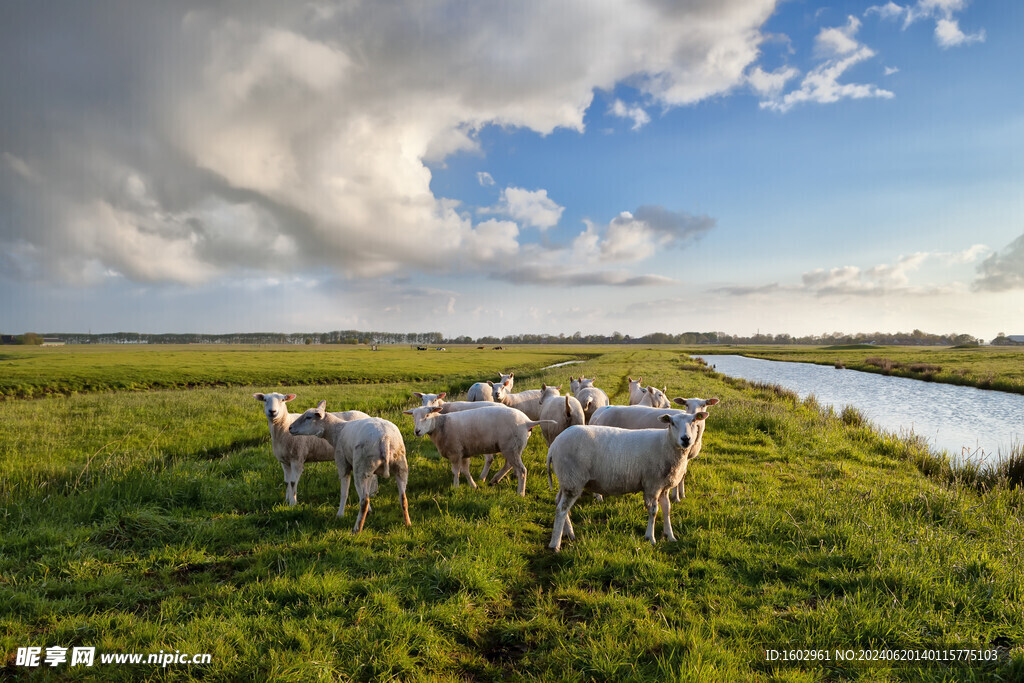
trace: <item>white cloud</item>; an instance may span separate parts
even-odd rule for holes
[[[985,38],[985,34],[984,30],[969,35],[964,33],[959,27],[958,21],[954,19],[940,19],[936,22],[935,31],[936,42],[943,48],[947,48],[979,42],[984,42]]]
[[[497,213],[509,216],[527,226],[534,227],[544,230],[553,227],[558,224],[564,209],[547,195],[547,190],[541,189],[532,191],[516,187],[507,187],[502,192],[501,199],[498,205],[485,210],[486,212]]]
[[[967,0],[919,0],[914,4],[902,6],[890,1],[886,5],[869,7],[865,12],[865,16],[877,13],[882,19],[893,20],[904,17],[903,29],[918,21],[935,19],[934,35],[937,44],[944,49],[985,41],[985,33],[984,28],[975,33],[967,34],[962,31],[954,14],[967,8]]]
[[[887,76],[895,74],[899,72],[899,68],[895,67],[884,67],[884,75]]]
[[[617,117],[629,119],[633,121],[632,130],[639,130],[641,127],[650,122],[650,118],[646,111],[640,106],[628,106],[620,99],[616,99],[613,104],[609,107],[609,112]]]
[[[785,113],[798,104],[807,103],[832,103],[844,99],[881,98],[893,98],[892,92],[871,84],[840,83],[839,79],[848,69],[875,56],[875,52],[855,41],[854,36],[861,25],[858,19],[851,16],[844,27],[823,29],[816,38],[816,53],[825,60],[809,72],[802,80],[799,89],[793,90],[781,96],[776,95],[760,102],[761,107]]]
[[[590,221],[585,221],[586,229],[573,241],[572,250],[574,261],[585,263],[611,262],[622,263],[634,263],[642,261],[654,255],[658,250],[685,247],[713,228],[716,222],[708,216],[695,216],[682,212],[673,212],[659,206],[641,206],[634,212],[622,212],[605,227],[602,235],[598,227]]]
[[[766,72],[759,66],[755,66],[747,75],[747,82],[759,96],[770,99],[778,98],[788,81],[799,75],[799,71],[792,67],[782,67],[772,72]]]
[[[492,186],[496,184],[493,178],[490,173],[481,171],[477,173],[477,180],[481,186]]]

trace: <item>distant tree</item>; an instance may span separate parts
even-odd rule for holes
[[[41,345],[43,342],[43,337],[37,334],[29,332],[19,336],[17,339],[19,344],[24,345]]]

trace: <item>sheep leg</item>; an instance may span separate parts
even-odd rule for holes
[[[575,541],[576,539],[573,526],[571,520],[571,516],[569,511],[567,509],[565,520],[565,526],[564,530],[563,535],[568,537],[570,541]]]
[[[657,543],[654,535],[654,527],[659,505],[656,497],[645,494],[645,505],[650,513],[645,538],[653,544]]]
[[[360,502],[361,509],[354,528],[354,533],[359,533],[362,531],[365,521],[370,509],[368,498],[363,498]]]
[[[513,468],[508,459],[506,458],[505,462],[501,469],[495,474],[490,483],[492,485],[494,485],[501,481]]]
[[[411,527],[411,522],[408,510],[407,485],[408,479],[408,467],[401,467],[396,475],[396,481],[399,493],[399,497],[405,525]]]
[[[488,474],[494,459],[494,454],[489,453],[484,455],[485,460],[483,468],[480,475],[480,478],[482,482],[486,483]]]
[[[291,490],[292,505],[297,504],[297,486],[304,469],[304,462],[293,462],[291,468],[292,473],[291,480],[291,485],[292,491]]]
[[[560,489],[553,529],[551,541],[548,546],[556,552],[560,551],[563,534],[570,509],[581,493]]]
[[[460,484],[460,476],[462,469],[461,464],[461,460],[453,460],[450,462],[453,475],[453,488],[458,488]]]
[[[344,510],[347,500],[352,472],[347,462],[343,458],[336,461],[340,483],[340,501],[337,516],[341,518],[344,514]]]
[[[661,494],[661,504],[663,515],[663,536],[666,540],[674,542],[676,539],[673,532],[670,519],[670,513],[671,507],[668,489]]]
[[[475,489],[477,488],[477,485],[471,474],[470,467],[470,457],[466,457],[462,459],[461,466],[462,472],[465,476],[471,487]]]
[[[296,504],[295,491],[295,487],[293,487],[291,480],[291,469],[289,463],[281,463],[283,471],[285,483],[285,499],[287,505],[292,506]]]

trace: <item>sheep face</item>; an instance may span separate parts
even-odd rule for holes
[[[446,392],[442,392],[438,394],[429,393],[413,392],[414,396],[421,399],[421,406],[428,406],[441,405],[446,396]]]
[[[504,383],[493,385],[493,400],[496,402],[503,402],[507,396],[511,393],[511,391],[508,385]]]
[[[705,399],[697,398],[675,398],[672,402],[685,407],[686,413],[695,413],[701,410],[717,404],[720,402],[718,398]]]
[[[414,432],[415,436],[420,437],[427,435],[434,431],[437,423],[435,418],[440,412],[441,406],[421,406],[414,409],[403,411],[404,414],[413,416],[414,420]]]
[[[256,400],[263,402],[265,415],[272,423],[283,415],[288,413],[287,407],[285,403],[296,398],[296,394],[290,394],[286,395],[278,393],[254,393],[253,396]]]
[[[660,415],[659,420],[668,424],[670,440],[675,447],[681,450],[687,449],[696,442],[699,435],[697,423],[704,420],[709,416],[707,412],[699,412],[695,414],[681,413]]]
[[[321,401],[316,408],[311,408],[306,411],[289,426],[289,433],[296,436],[304,435],[307,436],[321,436],[325,429],[325,425],[326,401]]]

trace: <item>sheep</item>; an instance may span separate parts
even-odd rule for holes
[[[486,401],[463,401],[447,402],[443,400],[446,395],[446,391],[439,394],[432,394],[417,392],[413,392],[414,396],[421,398],[422,406],[438,406],[442,407],[441,414],[461,411],[496,405],[502,405]],[[480,474],[480,479],[485,480],[493,462],[494,457],[493,453],[484,454],[485,462]]]
[[[609,398],[605,392],[599,388],[593,386],[594,379],[587,380],[581,377],[580,380],[580,388],[575,392],[575,396],[584,408],[586,423],[590,424],[593,414],[599,409],[610,404]]]
[[[666,427],[660,420],[660,415],[665,414],[685,413],[694,414],[702,409],[707,412],[708,408],[719,403],[717,398],[706,399],[694,398],[689,399],[675,398],[673,402],[686,408],[682,410],[676,409],[658,409],[646,406],[607,406],[596,412],[589,424],[599,426],[608,426],[635,430],[657,428]],[[699,456],[702,446],[702,439],[706,424],[702,421],[698,426],[698,433],[689,459],[694,459]],[[672,492],[673,500],[678,501],[685,496],[685,472],[676,489]]]
[[[576,395],[581,389],[592,386],[596,378],[587,379],[582,376],[578,378],[570,377],[570,390],[573,395]]]
[[[408,467],[404,442],[397,426],[386,420],[374,417],[346,422],[326,411],[326,401],[321,401],[316,407],[308,410],[291,423],[289,430],[290,434],[322,437],[332,445],[341,486],[340,499],[337,517],[343,516],[352,474],[355,474],[354,486],[359,499],[359,511],[352,531],[360,533],[370,510],[370,497],[377,492],[377,475],[389,477],[394,469],[399,495],[399,499],[405,525],[411,527],[406,490],[408,479]]]
[[[272,453],[281,465],[284,473],[286,488],[285,495],[287,504],[293,506],[297,504],[297,486],[306,462],[322,462],[334,460],[334,450],[326,440],[314,437],[297,437],[290,434],[287,428],[299,415],[290,415],[286,403],[294,399],[296,394],[265,393],[254,393],[253,397],[264,404],[264,412],[267,418],[271,437]],[[370,416],[360,411],[345,411],[333,414],[344,421],[369,418]]]
[[[707,412],[662,414],[660,419],[668,429],[629,430],[599,426],[571,426],[557,437],[550,447],[547,460],[549,481],[553,469],[559,480],[559,489],[556,499],[556,511],[550,548],[560,551],[563,533],[576,540],[569,513],[572,506],[585,490],[606,495],[618,495],[642,491],[649,516],[645,538],[653,544],[655,519],[660,505],[663,512],[663,536],[670,541],[676,540],[671,527],[669,491],[674,488],[685,474],[689,451],[697,436],[697,424],[707,418]]]
[[[478,401],[494,401],[493,392],[495,384],[489,380],[485,382],[479,382],[472,385],[467,393],[467,401],[475,402]],[[507,374],[499,373],[499,385],[507,385],[510,391],[514,385],[514,372]]]
[[[645,395],[645,391],[642,385],[642,376],[634,380],[631,376],[628,376],[628,394],[629,396],[628,405],[638,405]]]
[[[558,393],[561,387],[545,387],[545,392],[541,399],[540,419],[554,421],[553,425],[541,425],[542,432],[548,447],[559,434],[571,425],[581,425],[585,423],[584,408],[574,396],[564,396],[564,402],[556,399],[562,398]],[[553,394],[550,390],[554,390]]]
[[[459,487],[460,473],[465,475],[471,487],[478,488],[469,471],[469,460],[470,456],[500,452],[505,457],[505,467],[494,478],[491,483],[496,483],[510,470],[514,470],[518,481],[517,489],[520,496],[525,496],[527,471],[521,457],[532,428],[550,421],[530,420],[522,412],[499,405],[489,405],[477,409],[441,414],[442,406],[421,406],[403,412],[414,417],[414,432],[416,436],[429,436],[441,456],[449,460],[453,475],[453,487]]]
[[[660,409],[671,408],[671,404],[667,398],[665,391],[668,389],[660,390],[653,386],[646,387],[642,399],[636,404]]]
[[[494,390],[494,401],[521,411],[534,421],[540,419],[540,402],[545,390],[529,390],[513,393],[507,384],[497,384]]]

